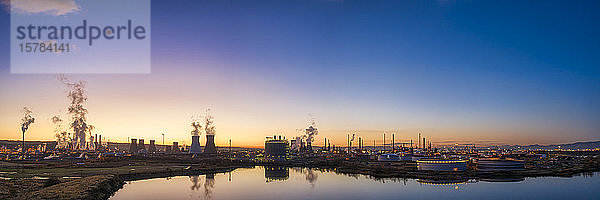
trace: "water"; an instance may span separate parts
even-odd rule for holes
[[[333,172],[296,168],[282,168],[259,167],[250,169],[238,169],[229,173],[213,174],[197,176],[183,176],[142,180],[129,182],[110,199],[114,200],[129,199],[245,199],[361,199],[545,199],[600,199],[600,173],[596,173],[568,178],[548,177],[502,180],[506,182],[492,182],[480,180],[460,180],[440,182],[410,179],[375,179],[362,175],[344,175]]]

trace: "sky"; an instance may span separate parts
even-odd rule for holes
[[[156,0],[151,2],[151,74],[70,74],[70,79],[86,81],[88,120],[104,138],[113,141],[125,142],[129,137],[162,140],[161,133],[165,133],[165,142],[190,143],[190,118],[211,108],[215,119],[217,145],[226,145],[231,138],[234,146],[263,146],[265,136],[279,134],[292,138],[314,118],[320,131],[314,142],[321,145],[326,137],[334,144],[345,146],[347,133],[353,132],[364,139],[366,144],[381,143],[385,131],[388,139],[393,132],[397,142],[415,141],[419,132],[435,144],[545,144],[600,140],[600,1],[345,1],[341,0],[263,1],[176,1]],[[31,107],[36,118],[26,136],[28,140],[54,140],[54,127],[49,118],[58,114],[67,119],[67,88],[52,74],[10,74],[10,15],[5,7],[0,14],[0,139],[20,139],[20,111],[24,105]]]

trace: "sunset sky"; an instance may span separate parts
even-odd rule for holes
[[[337,145],[346,145],[346,133],[353,130],[370,145],[374,139],[381,144],[383,132],[396,133],[396,141],[408,142],[420,132],[436,144],[451,143],[502,144],[542,144],[600,140],[600,1],[576,1],[567,3],[552,1],[348,1],[341,0],[262,1],[152,1],[151,20],[151,74],[83,74],[67,75],[74,80],[87,81],[89,121],[103,137],[112,141],[125,142],[129,137],[161,140],[161,133],[166,133],[165,142],[190,143],[190,116],[204,114],[206,108],[212,108],[216,124],[216,144],[224,146],[231,137],[234,146],[263,146],[265,136],[279,134],[289,137],[297,135],[297,129],[305,128],[312,114],[320,131],[315,143],[321,145],[325,136]],[[68,120],[66,88],[53,74],[10,74],[10,15],[3,4],[0,13],[0,139],[20,139],[20,111],[24,105],[31,107],[36,120],[27,134],[27,140],[53,140],[54,130],[50,117],[59,114]],[[69,13],[52,17],[69,17]]]

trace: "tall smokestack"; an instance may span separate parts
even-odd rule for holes
[[[35,119],[31,116],[32,111],[27,107],[23,107],[24,118],[23,116],[22,121],[21,127],[23,136],[22,145],[21,149],[22,149],[23,158],[25,158],[25,153],[26,149],[25,142],[25,134],[28,129],[30,124],[33,123],[34,123]]]
[[[386,149],[386,140],[385,142],[386,136],[384,132],[383,137],[383,148],[384,152]]]
[[[149,153],[155,153],[156,151],[155,140],[150,140],[150,144],[148,150]]]
[[[395,134],[392,134],[392,151],[396,150],[395,149]]]
[[[205,154],[211,155],[215,155],[217,154],[216,147],[214,141],[214,139],[215,135],[208,135],[207,133],[206,137],[207,139],[204,151]]]
[[[418,133],[418,137],[417,142],[418,140],[418,144],[417,148],[420,148],[421,146],[421,133]]]
[[[198,154],[202,153],[202,150],[200,144],[200,136],[198,135],[193,135],[192,137],[192,141],[189,152],[191,154]]]
[[[100,135],[98,135],[98,138],[99,146],[103,145],[102,144],[102,136]]]
[[[131,139],[130,148],[129,147],[129,152],[135,154],[138,152],[137,145],[137,139]]]
[[[424,136],[423,139],[423,144],[422,142],[423,146],[422,148],[425,149],[426,145],[426,140]]]

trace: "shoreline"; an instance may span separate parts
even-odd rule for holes
[[[235,160],[223,158],[179,158],[174,160],[164,159],[147,160],[143,162],[135,159],[129,160],[107,161],[96,163],[90,161],[89,166],[79,166],[67,163],[60,165],[48,164],[29,168],[25,165],[21,168],[6,168],[1,176],[12,176],[12,178],[0,179],[0,199],[107,199],[129,181],[178,176],[188,176],[230,172],[240,168],[252,168],[260,166],[295,167],[300,167],[323,170],[329,170],[335,173],[354,175],[364,175],[375,179],[396,178],[405,178],[437,181],[450,180],[483,179],[502,180],[517,179],[531,177],[571,177],[587,173],[600,172],[600,158],[590,158],[576,165],[561,168],[539,169],[528,169],[516,171],[478,171],[470,169],[462,172],[424,171],[416,170],[414,163],[408,162],[389,163],[385,162],[350,161],[338,159],[322,159],[314,158],[280,162],[254,162]],[[47,178],[41,180],[45,174]]]

